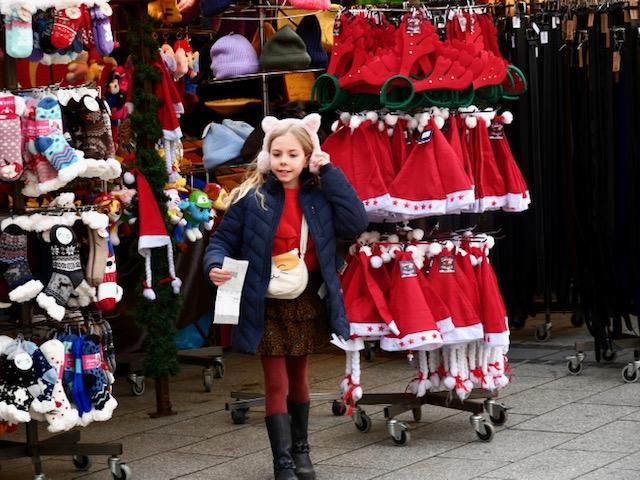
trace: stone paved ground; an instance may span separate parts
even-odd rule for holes
[[[314,402],[310,424],[312,455],[317,464],[318,480],[382,479],[399,480],[420,478],[498,480],[627,480],[640,479],[640,384],[624,384],[620,374],[622,366],[631,358],[631,352],[622,352],[613,364],[595,364],[592,354],[588,355],[584,375],[569,376],[564,358],[572,352],[573,340],[589,337],[585,330],[570,327],[566,319],[556,320],[551,340],[545,344],[536,344],[532,334],[536,321],[531,320],[528,327],[513,334],[513,345],[510,356],[515,376],[513,383],[501,395],[502,401],[511,408],[507,425],[499,428],[492,443],[478,442],[468,420],[469,414],[425,405],[421,422],[411,424],[411,442],[403,447],[393,446],[387,433],[381,407],[366,407],[374,422],[372,430],[365,434],[358,432],[349,417],[332,417],[328,403]],[[132,397],[124,379],[116,387],[120,406],[112,422],[93,425],[83,431],[83,442],[119,441],[124,444],[124,458],[132,468],[136,479],[162,480],[167,479],[195,480],[228,479],[258,480],[270,478],[270,454],[261,409],[252,410],[247,425],[233,425],[223,407],[231,390],[259,391],[261,372],[255,357],[228,355],[226,378],[216,381],[213,393],[204,393],[199,368],[187,366],[172,383],[172,398],[178,414],[169,418],[150,419],[147,414],[152,408],[154,393],[150,384],[144,397]],[[367,392],[397,392],[403,390],[413,373],[401,356],[379,355],[373,363],[363,363],[362,382]],[[344,359],[337,351],[313,356],[310,374],[314,392],[332,392],[341,376]],[[45,470],[48,479],[110,479],[105,458],[96,457],[91,471],[80,474],[74,471],[69,459],[45,458]],[[24,459],[4,463],[0,472],[0,480],[28,480],[33,475],[29,461]]]

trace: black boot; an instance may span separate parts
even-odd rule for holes
[[[309,454],[310,448],[308,442],[308,420],[310,403],[296,403],[288,402],[288,409],[291,419],[291,426],[293,445],[292,454],[296,467],[296,473],[300,480],[315,480],[316,477],[313,465]]]
[[[276,414],[264,418],[265,419],[273,456],[274,472],[275,480],[299,480],[295,472],[295,464],[291,455],[292,445],[291,426],[288,414]]]

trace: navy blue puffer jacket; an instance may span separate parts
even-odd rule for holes
[[[264,328],[264,302],[271,272],[272,243],[284,206],[284,191],[282,185],[274,175],[270,175],[261,189],[265,197],[266,211],[262,208],[254,193],[250,192],[227,211],[222,222],[211,239],[204,256],[204,270],[207,275],[212,268],[221,267],[225,256],[250,261],[243,289],[239,323],[233,330],[233,345],[237,350],[254,353],[262,339]],[[304,216],[307,220],[327,290],[325,300],[332,332],[348,340],[350,333],[337,272],[336,238],[354,238],[366,229],[368,220],[362,203],[340,169],[329,164],[320,168],[320,185],[316,184],[309,173],[301,175],[302,185],[299,194],[299,200]]]

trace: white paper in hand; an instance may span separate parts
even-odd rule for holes
[[[236,260],[225,256],[223,262],[222,269],[232,273],[232,278],[227,282],[218,288],[214,308],[214,324],[225,324],[238,325],[240,306],[243,285],[249,261],[243,260]]]

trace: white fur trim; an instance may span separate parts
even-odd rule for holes
[[[111,396],[104,406],[102,410],[98,410],[94,408],[92,409],[93,419],[95,421],[107,421],[111,419],[114,412],[118,405],[118,403],[115,398]]]
[[[446,199],[434,199],[412,200],[399,198],[391,196],[390,204],[386,208],[388,211],[399,214],[406,218],[414,218],[446,214]]]
[[[390,337],[392,336],[383,337],[380,342],[380,346],[383,350],[390,351],[413,350],[434,350],[440,348],[442,345],[442,337],[439,331],[435,330],[429,330],[408,334],[402,337]]]
[[[473,129],[477,127],[478,121],[477,123],[477,118],[474,116],[467,116],[465,119],[465,124],[469,129]]]
[[[87,212],[81,212],[81,219],[83,223],[93,230],[102,230],[106,229],[109,223],[109,219],[107,215],[94,211]]]
[[[452,345],[464,343],[468,343],[472,341],[481,340],[484,338],[484,332],[482,324],[479,323],[474,325],[462,327],[455,327],[453,331],[445,333],[443,334],[444,345]]]
[[[9,292],[9,298],[12,302],[21,303],[29,301],[40,294],[44,287],[41,281],[33,279],[20,286],[16,288]]]
[[[370,198],[363,200],[364,207],[367,212],[377,211],[378,210],[387,208],[391,201],[391,199],[388,193],[379,196]]]
[[[60,322],[64,317],[65,313],[65,308],[61,306],[56,303],[53,297],[41,292],[36,298],[37,303],[41,308],[45,310],[50,317]]]
[[[447,198],[446,209],[447,213],[451,213],[465,208],[470,205],[472,205],[475,203],[475,199],[474,188],[468,189],[455,192],[447,193]]]
[[[58,171],[58,176],[62,181],[69,182],[82,175],[83,175],[87,168],[87,163],[83,160],[78,159],[75,163],[69,165],[62,169]]]

